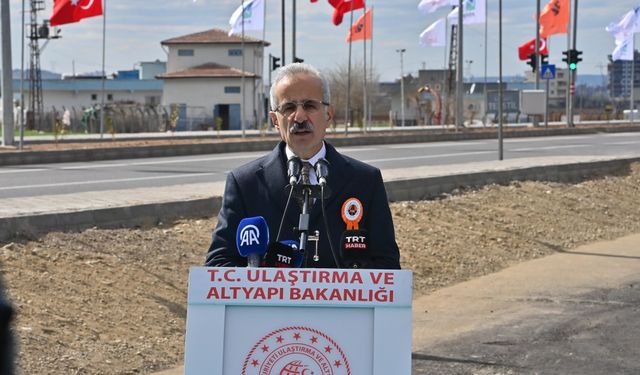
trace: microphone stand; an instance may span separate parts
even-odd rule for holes
[[[297,185],[301,187],[303,196],[303,204],[302,211],[299,217],[299,221],[297,230],[300,232],[300,250],[302,251],[304,258],[304,264],[306,265],[307,258],[307,254],[306,252],[308,237],[310,217],[309,212],[309,206],[311,195],[311,185]]]

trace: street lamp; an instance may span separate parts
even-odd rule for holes
[[[401,126],[404,127],[405,125],[405,111],[404,90],[404,83],[403,62],[403,55],[406,50],[406,49],[402,48],[404,49],[396,49],[396,53],[397,52],[400,54],[401,78],[400,82],[401,84]]]

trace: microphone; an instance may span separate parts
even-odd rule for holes
[[[292,186],[296,184],[298,180],[298,178],[301,172],[301,168],[302,164],[300,159],[299,158],[294,156],[287,161],[287,166],[288,170],[287,172],[289,179],[289,184]]]
[[[238,226],[236,234],[236,245],[240,255],[247,258],[248,262],[248,267],[259,267],[262,256],[266,253],[269,240],[269,233],[268,226],[265,220],[262,216],[257,216],[255,217],[245,218],[241,220]]]
[[[370,256],[367,231],[363,230],[347,230],[341,235],[340,252],[343,266],[347,268],[368,268],[370,261]]]
[[[320,158],[316,163],[314,167],[318,181],[319,186],[320,185],[325,185],[327,182],[327,178],[329,174],[329,164],[327,160],[323,158]]]
[[[298,241],[292,240],[282,240],[284,241],[275,242],[270,244],[266,255],[262,264],[267,267],[286,268],[300,268],[303,260],[302,253],[299,249],[299,245]]]

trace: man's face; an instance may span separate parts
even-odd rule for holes
[[[333,111],[331,107],[321,103],[323,99],[321,81],[316,77],[306,74],[298,74],[279,80],[274,92],[278,105],[278,110],[269,114],[283,141],[287,143],[297,156],[303,159],[309,159],[321,149],[327,127],[333,116]],[[295,110],[290,113],[286,111],[287,107],[291,109],[295,106]]]

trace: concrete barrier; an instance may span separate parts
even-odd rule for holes
[[[158,145],[149,145],[134,147],[117,147],[118,141],[114,141],[113,147],[108,147],[43,151],[8,151],[0,152],[0,166],[70,162],[180,156],[237,152],[250,152],[271,150],[279,140],[276,135],[264,137],[251,137],[245,140],[234,140],[228,139],[218,140],[211,138],[211,143],[182,143]],[[409,130],[405,128],[379,132],[359,133],[346,136],[336,133],[329,133],[326,138],[335,146],[341,147],[386,144],[431,142],[490,139],[497,139],[497,132],[496,128],[478,129],[466,129],[461,131],[423,130]],[[640,131],[640,126],[628,125],[610,125],[612,126],[566,128],[562,127],[506,129],[502,135],[506,138],[592,134],[600,132],[619,132]],[[175,140],[175,138],[168,137],[164,140]]]
[[[116,207],[93,207],[89,209],[75,209],[71,211],[41,213],[0,218],[0,240],[4,241],[16,236],[26,236],[31,237],[50,231],[76,231],[92,227],[111,228],[128,228],[138,226],[155,225],[159,222],[169,222],[181,218],[211,217],[219,211],[222,200],[220,196],[190,198],[177,198],[173,201],[147,202]],[[474,171],[431,176],[414,176],[399,178],[385,178],[385,187],[390,201],[413,201],[429,199],[452,193],[457,189],[476,188],[493,183],[506,184],[512,181],[536,180],[540,181],[575,182],[599,176],[625,173],[629,172],[631,163],[640,161],[640,157],[631,157],[579,162],[562,162],[553,164],[510,167],[494,170],[478,168]],[[221,194],[222,188],[217,188],[215,194]],[[204,189],[207,193],[215,189]]]

